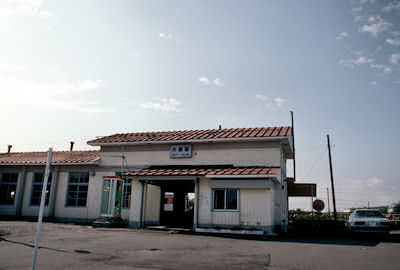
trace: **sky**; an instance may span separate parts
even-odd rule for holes
[[[294,111],[297,182],[317,183],[317,197],[327,202],[327,189],[330,185],[326,135],[330,134],[337,205],[338,210],[354,207],[387,205],[400,200],[400,184],[398,173],[400,94],[400,2],[365,0],[333,1],[180,1],[36,0],[1,0],[0,6],[0,152],[6,152],[8,144],[13,145],[12,151],[46,151],[50,146],[57,150],[68,150],[70,141],[75,141],[75,149],[92,149],[85,142],[100,136],[126,132],[196,129],[272,126],[290,126],[290,111]],[[290,199],[290,208],[310,209],[311,198]]]

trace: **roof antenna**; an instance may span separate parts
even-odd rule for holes
[[[12,145],[8,145],[8,149],[7,153],[9,154],[11,151]]]

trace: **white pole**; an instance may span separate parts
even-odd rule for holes
[[[34,256],[33,254],[32,270],[35,270],[38,248],[38,244],[40,236],[42,221],[44,206],[46,194],[46,192],[48,180],[50,170],[50,166],[52,155],[52,148],[49,148],[45,172],[45,176],[44,178],[41,196],[40,207],[38,219],[36,236],[35,241]]]

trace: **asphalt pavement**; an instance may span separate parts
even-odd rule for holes
[[[393,231],[389,237],[363,237],[354,239],[350,237],[278,237],[263,239],[235,239],[227,237],[183,234],[165,231],[93,228],[88,226],[54,223],[43,223],[39,248],[37,269],[364,269],[400,269],[400,231]],[[32,261],[36,223],[20,221],[0,221],[0,269],[30,269]]]

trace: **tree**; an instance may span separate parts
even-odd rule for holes
[[[393,213],[396,214],[400,214],[400,201],[394,205],[393,209]]]
[[[382,206],[380,208],[379,206],[379,210],[384,214],[387,214],[388,212],[388,206]]]

